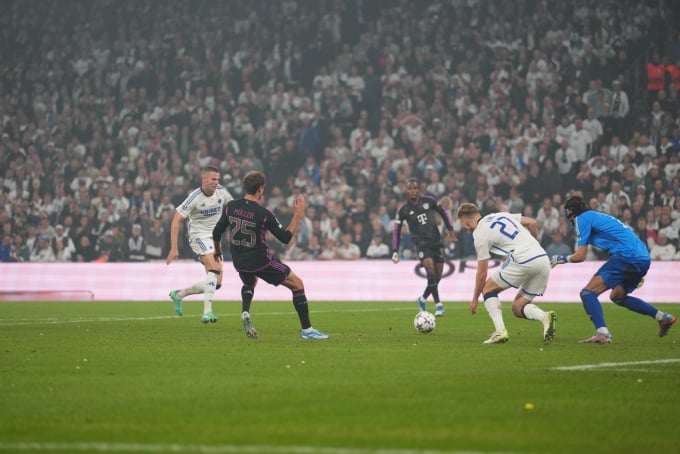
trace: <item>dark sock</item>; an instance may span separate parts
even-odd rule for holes
[[[303,290],[293,291],[293,302],[295,309],[298,314],[302,329],[306,329],[311,327],[312,325],[310,321],[307,301],[304,289]]]
[[[241,290],[242,302],[242,312],[250,312],[250,308],[251,304],[254,294],[254,288],[249,286],[243,285]]]
[[[427,299],[431,295],[433,295],[435,302],[439,301],[438,289],[437,287],[438,281],[433,275],[427,274],[427,285],[425,290],[423,294],[423,299]]]

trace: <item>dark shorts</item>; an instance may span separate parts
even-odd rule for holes
[[[445,261],[444,250],[441,245],[425,245],[423,246],[417,246],[417,256],[420,261],[429,258],[433,259],[434,262],[441,263]]]
[[[646,259],[639,260],[633,259],[629,259],[616,255],[612,255],[606,263],[599,268],[595,275],[600,275],[605,283],[609,288],[613,289],[619,286],[623,287],[628,294],[636,289],[641,280],[646,274],[650,265],[650,260]]]
[[[286,265],[282,263],[279,259],[272,257],[271,261],[267,265],[253,271],[239,271],[240,278],[244,284],[251,286],[255,284],[255,277],[259,278],[270,284],[277,286],[284,282],[287,279],[291,269]]]

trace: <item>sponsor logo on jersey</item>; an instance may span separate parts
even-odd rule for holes
[[[221,207],[217,206],[218,207],[213,207],[203,210],[200,211],[201,215],[205,217],[211,217],[219,213],[220,213]]]

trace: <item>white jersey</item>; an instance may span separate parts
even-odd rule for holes
[[[216,191],[210,196],[205,195],[200,187],[196,189],[176,208],[177,212],[187,219],[187,225],[189,236],[189,241],[192,242],[196,239],[201,238],[212,238],[212,233],[215,226],[220,218],[226,204],[233,198],[226,188],[222,185],[218,185]]]
[[[537,240],[531,234],[528,229],[521,224],[521,215],[504,212],[500,212],[487,215],[480,219],[473,233],[474,242],[478,260],[486,260],[491,258],[491,253],[503,256],[508,256],[512,260],[520,264],[526,263],[538,257],[548,255]]]

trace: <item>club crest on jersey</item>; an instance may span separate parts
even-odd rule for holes
[[[429,203],[425,203],[424,202],[423,207],[425,210],[429,210]]]

